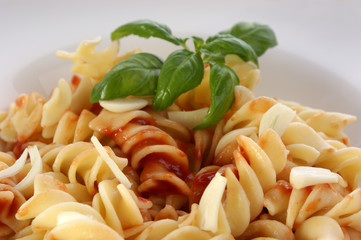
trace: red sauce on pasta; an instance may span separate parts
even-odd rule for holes
[[[191,203],[189,204],[195,203],[199,203],[200,200],[203,193],[205,189],[208,185],[215,175],[217,173],[218,169],[211,169],[213,170],[203,172],[199,174],[197,174],[193,181],[191,189],[192,191],[192,195],[190,199]]]
[[[20,142],[16,142],[14,143],[13,152],[17,160],[20,157],[24,150],[27,146],[28,145],[24,146],[24,144]]]
[[[71,85],[76,89],[79,85],[81,81],[81,78],[78,76],[77,75],[73,75],[72,79],[71,80]]]
[[[170,157],[165,154],[159,153],[156,153],[149,155],[144,159],[142,164],[146,165],[147,164],[160,164],[164,167],[169,171],[174,173],[175,174],[180,178],[184,180],[185,179],[187,178],[190,173],[188,170],[179,164],[175,163]]]
[[[178,147],[181,151],[186,152],[188,151],[189,145],[185,142],[178,139],[174,140],[176,141]]]
[[[165,195],[165,196],[169,195],[178,194],[182,194],[179,189],[178,189],[172,184],[166,181],[156,181],[156,184],[151,188],[153,189],[148,189],[148,193],[152,194],[156,193],[159,195]],[[144,191],[143,195],[147,196],[147,193],[145,192]]]
[[[15,104],[20,108],[24,106],[26,101],[26,96],[24,95],[20,95],[17,99],[16,97]]]
[[[195,175],[189,171],[189,164],[188,157],[181,149],[176,151],[164,152],[150,152],[141,159],[134,160],[140,162],[133,162],[133,157],[140,151],[149,146],[162,145],[171,145],[177,147],[177,145],[183,145],[179,142],[170,141],[171,137],[167,133],[153,127],[136,129],[133,133],[131,128],[139,126],[153,126],[157,124],[152,117],[139,118],[135,118],[116,130],[110,127],[101,129],[101,133],[110,137],[115,141],[121,149],[126,141],[130,141],[131,144],[124,149],[126,156],[130,161],[130,163],[140,175],[140,182],[142,183],[146,182],[151,184],[145,185],[143,190],[149,193],[166,194],[181,194],[190,195],[190,188],[186,185],[190,185]],[[172,178],[172,176],[181,179],[185,184],[179,186],[177,180],[171,179],[167,179],[167,177]],[[185,143],[183,148],[189,148]],[[164,179],[159,177],[162,175]]]
[[[90,109],[90,111],[96,115],[100,115],[99,114],[103,108],[101,107],[99,103],[94,103]]]
[[[116,132],[114,132],[112,128],[111,130],[111,127],[105,127],[107,128],[102,128],[101,130],[101,134],[107,135],[111,137],[114,137],[112,136],[118,133]]]
[[[222,175],[224,175],[227,168],[230,168],[236,177],[237,178],[239,177],[237,169],[235,165],[233,164],[228,164],[221,167],[214,166],[210,166],[210,168],[205,170],[205,171],[198,173],[195,177],[193,181],[191,189],[192,191],[192,195],[190,199],[191,204],[194,203],[199,203],[201,197],[204,191],[217,172],[218,172]]]

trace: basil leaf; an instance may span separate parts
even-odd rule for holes
[[[130,95],[141,96],[154,95],[155,93],[158,77],[163,63],[157,56],[147,53],[139,53],[134,55],[133,55],[127,59],[122,61],[113,67],[104,77],[101,82],[97,83],[92,90],[90,99],[92,103],[98,102],[100,100],[108,100],[126,97]]]
[[[156,110],[161,111],[165,109],[171,105],[178,96],[187,91],[194,88],[201,83],[203,76],[204,68],[202,59],[199,53],[195,53],[185,49],[180,49],[170,54],[163,64],[158,81],[157,87],[156,94],[153,100],[153,106]]]
[[[211,105],[209,109],[207,114],[200,124],[195,127],[195,129],[200,129],[207,128],[214,125],[220,121],[231,107],[234,100],[234,87],[239,84],[239,80],[236,74],[232,69],[227,66],[223,64],[215,63],[211,63],[210,81],[211,101]]]
[[[250,61],[256,64],[258,68],[258,60],[257,56],[252,47],[242,40],[235,37],[229,34],[220,34],[212,37],[208,38],[204,46],[201,51],[207,55],[213,57],[215,61],[220,62],[220,58],[224,60],[225,55],[230,54],[235,54],[245,61]]]
[[[194,47],[196,52],[200,51],[200,50],[204,45],[204,40],[201,38],[196,36],[192,36],[190,37],[193,41]]]
[[[228,31],[222,33],[228,33],[248,43],[255,51],[258,56],[263,55],[266,50],[277,45],[277,40],[274,32],[269,26],[257,23],[240,22],[236,24]]]
[[[133,22],[128,23],[119,27],[111,33],[111,38],[113,41],[124,37],[130,35],[136,35],[140,37],[147,38],[154,37],[162,39],[170,42],[176,45],[182,45],[182,39],[173,36],[171,31],[169,27],[165,25],[149,20],[138,20]]]

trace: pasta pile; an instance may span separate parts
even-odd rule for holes
[[[95,51],[100,39],[82,42],[74,53],[58,52],[58,56],[75,61],[72,70],[75,75],[69,82],[61,79],[48,98],[33,93],[20,95],[6,112],[0,113],[0,208],[0,239],[9,239],[206,239],[361,239],[361,148],[349,146],[349,140],[343,131],[344,127],[356,120],[354,116],[305,107],[296,103],[263,96],[256,97],[253,91],[260,80],[259,69],[233,55],[226,56],[226,64],[236,72],[241,84],[235,88],[235,101],[226,116],[215,126],[208,129],[191,130],[203,117],[210,104],[209,79],[209,66],[205,66],[203,82],[194,89],[180,96],[173,105],[163,112],[156,112],[151,106],[151,97],[136,98],[145,101],[145,105],[127,103],[117,104],[106,102],[91,104],[89,99],[92,88],[115,64],[141,50],[136,50],[118,57],[119,43],[115,41],[102,51]]]

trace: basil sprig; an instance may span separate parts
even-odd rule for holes
[[[263,55],[266,50],[277,45],[277,40],[275,35],[272,29],[266,25],[261,24],[257,23],[239,22],[233,26],[230,30],[224,31],[221,33],[226,34],[230,34],[244,41],[250,45],[254,50],[258,56]]]
[[[216,59],[221,59],[222,62],[224,62],[224,57],[228,54],[235,54],[245,61],[250,61],[254,63],[258,66],[258,61],[257,56],[252,47],[248,44],[242,40],[235,37],[229,34],[221,34],[213,36],[207,39],[206,43],[201,51],[208,55],[213,57]]]
[[[158,78],[163,64],[161,60],[154,55],[147,53],[138,53],[119,63],[112,68],[99,83],[96,84],[92,90],[90,101],[94,103],[100,100],[109,100],[117,98],[123,98],[130,95],[141,96],[155,95]]]
[[[91,95],[91,102],[95,103],[101,100],[108,100],[127,97],[131,95],[140,96],[154,95],[153,102],[153,107],[159,111],[165,110],[182,94],[198,86],[201,82],[203,77],[205,64],[210,64],[211,69],[210,77],[211,105],[206,116],[199,125],[194,128],[198,129],[207,128],[215,124],[222,119],[231,106],[234,100],[234,86],[240,83],[235,72],[224,64],[226,54],[236,54],[246,62],[251,62],[258,67],[258,56],[262,55],[268,48],[275,46],[277,42],[273,32],[268,26],[255,23],[249,23],[241,22],[234,25],[231,29],[210,37],[205,41],[196,35],[182,39],[174,36],[168,26],[149,20],[138,20],[118,27],[111,35],[111,40],[117,40],[130,35],[135,35],[145,38],[153,37],[165,40],[183,48],[175,51],[168,56],[164,63],[156,56],[150,53],[138,53],[119,63],[112,68],[99,83],[94,86]],[[194,46],[194,51],[190,50],[186,44],[187,40],[191,40]]]
[[[203,72],[204,66],[202,59],[199,53],[195,53],[190,51],[186,49],[180,49],[170,54],[164,63],[158,80],[157,90],[155,96],[153,100],[153,106],[156,110],[160,111],[164,110],[172,104],[178,96],[185,92],[194,88],[200,84],[202,80],[203,76]]]
[[[113,41],[124,37],[130,35],[136,35],[140,37],[147,38],[153,37],[162,39],[170,42],[176,45],[181,45],[183,42],[181,38],[178,38],[172,35],[172,33],[169,27],[165,25],[149,20],[136,20],[138,21],[131,22],[121,26],[111,33],[111,38]]]
[[[235,98],[234,95],[234,88],[239,82],[238,76],[236,74],[232,69],[225,65],[216,63],[211,63],[210,65],[211,69],[210,76],[211,105],[205,117],[200,124],[195,127],[195,129],[202,129],[214,125],[219,122],[230,108]]]

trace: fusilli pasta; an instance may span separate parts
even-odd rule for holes
[[[156,112],[151,103],[152,97],[127,97],[137,100],[95,104],[90,102],[91,90],[114,65],[140,51],[138,49],[118,57],[119,43],[114,41],[103,51],[96,51],[100,38],[90,41],[83,41],[74,53],[58,52],[58,56],[75,61],[72,70],[76,74],[69,82],[61,78],[48,99],[36,93],[22,94],[9,107],[8,111],[0,114],[0,239],[124,239],[135,240],[158,239],[214,239],[360,239],[361,233],[361,148],[351,146],[343,127],[357,120],[354,116],[306,107],[296,103],[263,96],[254,96],[254,90],[260,79],[260,72],[255,66],[229,54],[225,60],[226,65],[233,69],[241,82],[234,89],[235,101],[222,120],[212,127],[204,129],[193,129],[206,114],[211,103],[209,65],[205,65],[203,80],[199,86],[183,94],[165,111]]]

